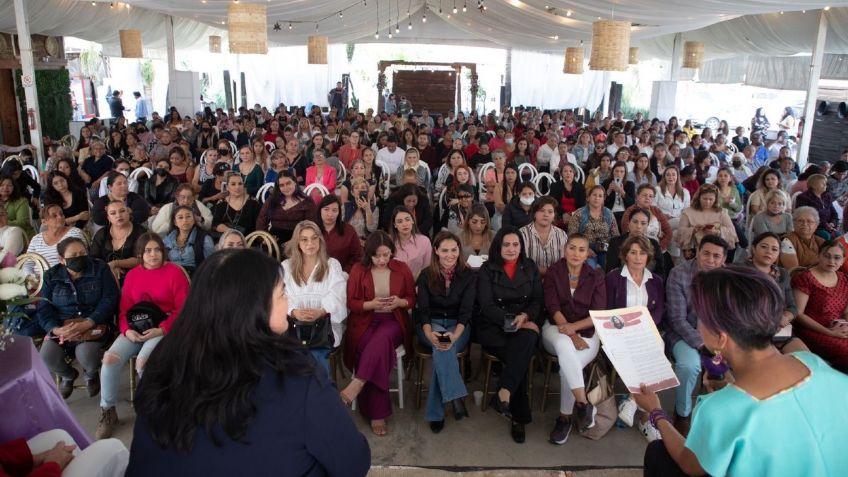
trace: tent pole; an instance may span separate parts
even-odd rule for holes
[[[828,27],[826,13],[823,9],[819,11],[819,22],[816,42],[813,49],[810,70],[810,76],[805,103],[803,136],[802,134],[800,145],[798,152],[798,165],[802,170],[806,165],[808,161],[808,156],[814,121],[814,117],[822,66],[825,43]]]
[[[681,32],[674,35],[671,61],[671,65],[669,73],[669,81],[678,81],[680,76],[681,68],[681,61],[683,53],[683,40]]]
[[[173,16],[169,15],[165,17],[168,70],[169,85],[168,90],[168,107],[175,105],[176,101],[176,83],[177,85],[176,74],[175,45],[173,23]]]
[[[30,142],[36,149],[34,153],[36,167],[43,170],[43,149],[42,132],[40,120],[40,111],[36,89],[34,63],[29,25],[24,0],[14,0],[15,15],[22,72],[21,80],[24,88],[27,116],[32,115],[31,119],[26,121],[26,123],[34,122],[33,127],[30,126]]]

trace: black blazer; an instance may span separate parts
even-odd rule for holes
[[[485,346],[503,346],[507,341],[503,330],[504,318],[507,313],[515,314],[527,313],[531,320],[541,327],[542,320],[543,294],[541,276],[536,265],[532,260],[526,258],[518,263],[514,278],[511,281],[502,267],[488,260],[478,271],[477,297],[481,313],[475,325],[478,342]]]
[[[575,180],[572,184],[572,192],[568,195],[575,199],[575,205],[577,209],[586,206],[586,191],[584,185]],[[566,194],[564,182],[560,180],[551,185],[549,196],[555,198],[557,202],[557,213],[560,217],[564,212],[561,206],[561,198]]]
[[[624,206],[625,209],[635,204],[636,188],[634,182],[630,180],[625,180],[623,186],[625,194],[623,198]],[[611,194],[605,197],[604,205],[611,210],[612,210],[615,204],[615,194]],[[605,190],[608,190],[613,178],[611,177],[601,183]]]
[[[470,323],[477,292],[476,288],[477,284],[476,273],[469,269],[465,269],[455,273],[449,289],[445,291],[431,290],[427,268],[419,276],[417,280],[417,295],[414,314],[417,326],[422,326],[430,323],[432,318],[445,318],[454,319],[467,327]]]

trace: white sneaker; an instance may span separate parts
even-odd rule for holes
[[[657,428],[652,425],[649,420],[644,423],[638,422],[638,428],[642,434],[646,439],[649,443],[661,439],[661,435]]]
[[[632,427],[634,423],[634,418],[638,407],[632,397],[628,397],[628,398],[620,403],[618,409],[619,411],[618,416],[628,427]]]

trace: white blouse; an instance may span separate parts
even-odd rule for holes
[[[288,307],[287,314],[291,315],[292,310],[302,308],[322,308],[330,314],[334,338],[334,346],[339,347],[345,328],[344,322],[348,315],[346,296],[347,281],[348,277],[337,260],[329,257],[329,270],[327,276],[321,281],[316,281],[315,272],[318,267],[316,266],[306,283],[301,285],[295,283],[289,258],[282,262],[284,274],[284,282],[288,298]]]
[[[642,284],[637,285],[630,275],[628,267],[626,265],[621,267],[620,275],[626,278],[626,307],[641,306],[647,306],[649,301],[648,290],[647,292],[646,282],[652,278],[651,272],[646,268],[643,272]]]
[[[659,208],[669,219],[679,218],[683,210],[690,206],[690,195],[688,190],[684,188],[682,196],[678,195],[673,195],[673,191],[670,190],[663,194],[659,186],[657,186],[654,202],[655,206]]]

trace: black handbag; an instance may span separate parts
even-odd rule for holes
[[[139,333],[142,333],[150,329],[158,327],[160,323],[166,319],[168,315],[163,311],[156,304],[151,301],[141,301],[132,306],[127,312],[127,321],[130,328]]]
[[[334,337],[331,324],[330,315],[328,314],[313,321],[302,321],[288,315],[289,327],[287,333],[305,347],[310,348],[332,348],[334,344]]]

